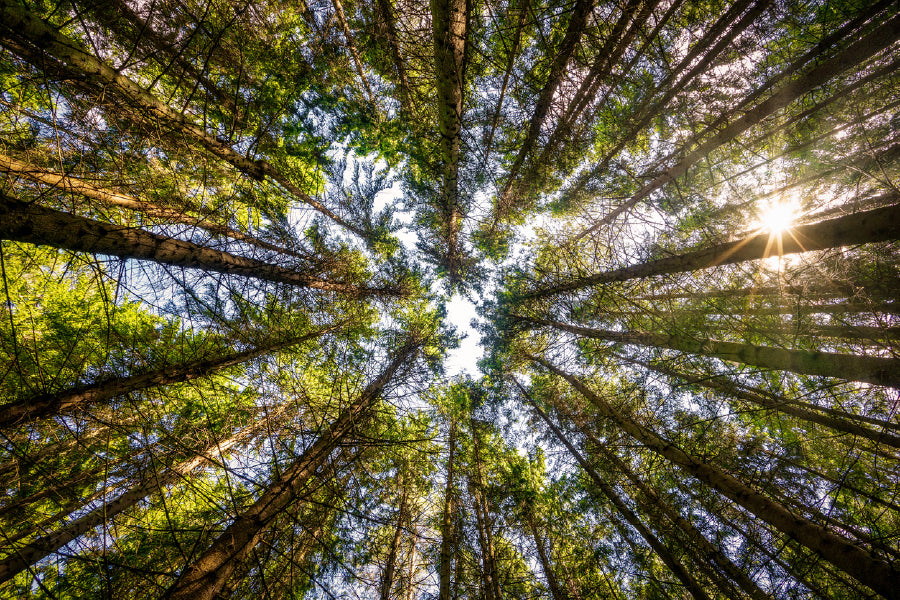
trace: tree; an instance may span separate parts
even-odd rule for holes
[[[106,2],[0,0],[0,598],[338,598],[491,600],[527,598],[895,598],[900,577],[898,293],[900,11],[895,1],[647,0],[383,0]],[[483,359],[465,375],[445,359],[470,329],[456,321],[461,296],[475,302]]]

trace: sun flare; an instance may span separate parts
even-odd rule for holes
[[[792,203],[784,202],[773,204],[766,208],[762,215],[761,221],[763,230],[773,234],[779,234],[791,228],[796,217],[796,208]]]

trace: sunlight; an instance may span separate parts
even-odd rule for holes
[[[796,203],[782,201],[777,203],[770,205],[763,211],[761,219],[762,226],[762,230],[774,234],[779,235],[786,230],[790,229],[796,216]]]

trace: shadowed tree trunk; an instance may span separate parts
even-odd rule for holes
[[[78,251],[126,258],[143,259],[170,265],[238,275],[355,296],[378,295],[401,295],[401,290],[389,288],[369,288],[331,281],[263,262],[204,247],[193,243],[155,234],[142,230],[105,223],[31,204],[27,204],[0,193],[0,238]]]
[[[410,338],[397,352],[387,367],[367,386],[353,403],[342,411],[339,417],[327,427],[314,443],[305,450],[297,460],[283,471],[252,505],[238,515],[219,537],[201,555],[186,566],[177,582],[165,593],[164,598],[179,600],[212,600],[279,514],[291,503],[303,498],[309,484],[334,451],[345,439],[354,427],[365,421],[385,386],[391,381],[398,370],[414,358],[422,342]]]
[[[612,408],[606,401],[592,391],[579,379],[559,369],[543,359],[528,355],[527,358],[566,380],[598,409],[603,416],[613,422],[648,449],[658,454],[731,500],[774,528],[817,554],[833,565],[872,589],[890,599],[900,598],[900,589],[896,586],[900,573],[890,564],[878,558],[855,544],[819,525],[792,513],[780,504],[766,497],[720,469],[686,453],[682,449]]]
[[[816,423],[838,431],[862,437],[878,444],[883,444],[900,449],[900,438],[883,431],[875,431],[851,421],[853,415],[832,409],[826,414],[819,413],[825,409],[804,403],[794,401],[781,397],[771,397],[724,379],[688,375],[666,367],[624,357],[619,357],[624,360],[675,379],[679,379],[691,384],[702,386],[751,403],[807,421]],[[881,421],[884,425],[897,430],[897,425]]]
[[[462,254],[459,235],[464,215],[459,196],[459,172],[463,103],[463,94],[465,89],[467,30],[467,0],[431,0],[435,74],[437,87],[438,121],[442,169],[441,197],[439,203],[442,222],[440,226],[443,232],[446,245],[444,260],[451,281],[456,282],[460,277]]]
[[[146,373],[111,379],[51,394],[47,394],[0,405],[0,428],[27,423],[39,419],[63,414],[90,406],[128,393],[168,384],[184,382],[207,376],[220,370],[246,362],[267,354],[317,338],[341,327],[342,323],[287,340],[275,342],[252,349],[215,358],[177,365],[170,365]]]
[[[388,555],[384,572],[382,578],[380,596],[381,600],[390,600],[394,574],[397,565],[399,544],[404,530],[404,524],[407,519],[407,503],[409,490],[403,478],[402,466],[398,468],[397,483],[402,490],[400,502],[397,514],[397,522]]]
[[[560,403],[553,403],[558,411],[574,423],[585,437],[604,458],[610,462],[638,488],[651,511],[659,512],[668,520],[678,527],[703,559],[719,568],[730,580],[738,585],[742,591],[755,600],[765,600],[770,598],[755,582],[726,556],[721,550],[711,543],[691,522],[658,496],[654,490],[646,483],[616,454],[590,432]],[[716,577],[717,584],[725,595],[731,597],[734,593],[729,586],[723,586],[720,577]],[[550,423],[549,418],[529,396],[532,405],[545,421]]]
[[[451,600],[451,590],[450,581],[452,557],[456,554],[457,541],[455,532],[454,505],[454,464],[456,448],[457,425],[455,417],[451,416],[448,441],[448,455],[446,473],[446,484],[444,502],[441,520],[441,541],[439,561],[439,600]]]
[[[198,455],[175,466],[162,475],[155,472],[150,474],[140,483],[112,500],[104,502],[86,514],[48,535],[39,538],[13,551],[12,555],[0,562],[0,583],[7,582],[16,575],[82,535],[132,507],[154,492],[176,483],[204,464],[215,461],[214,456],[220,457],[233,448],[258,433],[266,427],[266,421],[261,419],[242,429],[235,435],[215,443]]]
[[[209,220],[213,215],[207,214],[202,218],[191,217],[186,211],[190,211],[190,207],[169,208],[135,198],[131,196],[97,186],[83,180],[40,168],[0,154],[0,170],[18,176],[24,177],[36,182],[46,184],[64,191],[76,194],[99,201],[104,204],[123,208],[172,222],[185,224],[202,229],[216,235],[228,237],[251,245],[261,249],[308,260],[313,259],[308,255],[267,242],[259,238]]]
[[[555,50],[547,78],[541,90],[531,116],[525,138],[519,147],[516,157],[507,177],[505,186],[498,196],[495,219],[501,221],[505,219],[516,205],[522,202],[523,198],[515,197],[513,187],[515,185],[518,173],[536,143],[545,119],[550,109],[555,94],[566,73],[566,68],[581,39],[594,6],[596,0],[576,0],[567,25],[565,36]],[[529,202],[534,200],[528,197]]]
[[[569,325],[556,321],[526,317],[516,317],[524,321],[553,328],[580,336],[620,343],[666,348],[770,369],[786,371],[800,374],[833,377],[891,387],[900,387],[900,360],[873,356],[860,356],[834,353],[793,350],[707,339],[698,339],[683,335],[674,335],[646,332],[623,332],[595,329]]]
[[[561,430],[555,425],[521,385],[516,380],[516,385],[555,435],[605,496],[625,519],[631,525],[636,529],[648,544],[696,600],[704,599],[709,600],[709,597],[697,581],[658,538],[646,527],[639,517],[629,508],[615,491],[600,475],[569,440]]]
[[[299,200],[353,233],[365,238],[365,232],[345,220],[306,193],[265,160],[253,160],[237,152],[228,144],[219,140],[140,86],[94,56],[83,51],[78,43],[61,34],[38,17],[13,0],[0,0],[0,22],[6,25],[0,29],[0,41],[40,68],[48,68],[47,53],[60,61],[60,67],[86,84],[117,92],[130,107],[124,109],[135,118],[157,126],[160,120],[176,131],[192,139],[212,153],[254,179],[260,180],[268,177],[280,184]]]
[[[792,228],[782,234],[778,240],[770,233],[761,233],[736,241],[717,244],[706,248],[640,264],[582,277],[522,294],[521,299],[537,299],[591,287],[598,284],[616,282],[667,274],[689,272],[716,266],[731,264],[774,256],[780,256],[849,245],[882,242],[900,238],[900,204]]]

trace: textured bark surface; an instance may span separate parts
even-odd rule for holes
[[[187,566],[179,579],[165,594],[165,598],[183,600],[212,600],[279,514],[292,502],[301,501],[311,481],[333,452],[354,427],[365,421],[369,412],[397,371],[413,358],[419,348],[418,342],[408,342],[401,348],[381,374],[367,386],[356,400],[342,411],[340,415],[293,464],[283,470],[281,474],[252,505],[236,517],[225,530],[202,555]]]
[[[451,559],[456,553],[456,529],[453,524],[454,510],[454,466],[456,447],[457,425],[455,419],[451,417],[448,444],[448,453],[445,494],[440,526],[441,542],[438,567],[439,573],[439,591],[438,600],[451,600]]]
[[[666,274],[688,272],[720,265],[731,264],[774,256],[780,256],[857,244],[872,243],[900,239],[900,203],[890,206],[848,215],[811,224],[795,227],[777,237],[769,233],[761,233],[736,241],[717,244],[700,250],[588,276],[522,294],[523,299],[541,298],[581,289],[602,283],[609,283]]]
[[[900,573],[890,564],[876,557],[859,546],[819,525],[792,513],[780,504],[766,497],[715,466],[708,464],[693,456],[612,408],[603,398],[596,394],[579,379],[561,370],[540,358],[529,356],[531,360],[566,380],[598,409],[602,415],[615,423],[644,446],[665,458],[700,481],[708,485],[774,528],[816,553],[836,567],[887,598],[893,599],[900,598],[900,589],[896,586]]]
[[[464,215],[459,193],[459,168],[464,90],[465,86],[467,30],[467,0],[431,0],[434,57],[438,110],[438,123],[442,169],[441,197],[439,202],[442,219],[441,225],[446,246],[444,260],[451,280],[457,281],[461,267],[462,252],[459,235]]]
[[[152,371],[127,377],[115,378],[52,394],[46,394],[0,405],[0,429],[74,411],[129,393],[153,387],[188,381],[207,376],[225,368],[239,364],[321,336],[337,329],[338,325],[321,329],[289,340],[276,342],[241,352],[229,354],[218,358],[177,365],[171,365]]]
[[[98,186],[81,179],[40,168],[4,155],[0,154],[0,171],[54,187],[63,191],[83,196],[100,202],[106,205],[114,206],[142,213],[152,217],[163,219],[170,222],[184,224],[199,228],[214,234],[231,238],[265,250],[288,255],[303,259],[311,259],[308,255],[267,242],[259,238],[211,221],[206,218],[195,218],[186,213],[187,207],[170,208],[138,199],[132,196]]]
[[[86,84],[116,91],[126,102],[126,109],[136,118],[155,124],[162,121],[175,131],[187,135],[212,153],[254,179],[272,178],[299,200],[357,235],[366,236],[362,230],[348,222],[304,192],[267,161],[251,159],[237,152],[228,144],[216,138],[133,81],[122,75],[110,66],[80,49],[79,44],[61,34],[13,0],[0,0],[0,22],[6,26],[0,28],[0,41],[6,46],[8,41],[17,53],[25,53],[22,57],[39,67],[43,67],[45,53],[53,56],[74,76]],[[30,52],[26,44],[34,47]]]
[[[646,527],[640,517],[632,511],[615,491],[600,475],[548,416],[517,382],[517,384],[534,409],[548,426],[557,438],[565,447],[604,495],[629,524],[633,526],[696,600],[709,600],[709,597],[697,581],[675,557],[661,540]]]
[[[586,337],[621,343],[660,347],[771,369],[788,371],[800,374],[825,376],[900,388],[900,360],[873,356],[861,356],[824,352],[810,352],[707,339],[698,339],[683,335],[672,335],[648,332],[622,332],[587,328],[544,319],[521,318],[526,321]]]
[[[343,293],[353,296],[383,295],[394,296],[401,295],[401,290],[389,288],[369,288],[332,281],[260,261],[208,248],[192,243],[159,235],[142,230],[105,223],[31,204],[26,204],[0,193],[0,238],[78,251],[128,258],[149,260],[164,264],[244,276],[326,291]]]

